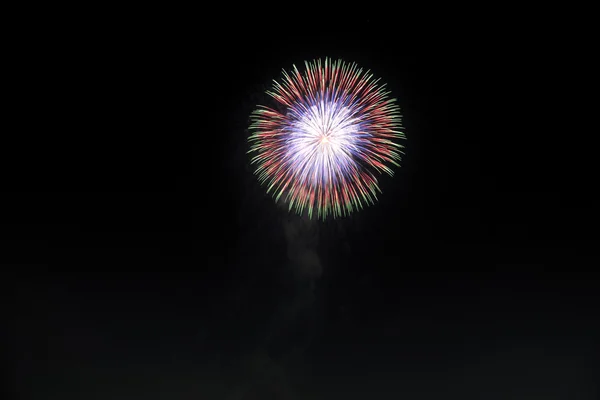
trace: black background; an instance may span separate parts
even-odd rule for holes
[[[555,123],[569,101],[559,94],[557,59],[565,59],[549,32],[531,25],[531,20],[493,23],[499,15],[484,13],[475,21],[456,9],[456,17],[440,10],[436,19],[428,13],[410,13],[383,19],[367,12],[333,18],[310,13],[306,17],[188,18],[150,17],[136,11],[123,17],[96,18],[93,14],[53,26],[29,38],[18,59],[23,89],[14,104],[27,104],[7,173],[2,245],[8,296],[8,385],[17,398],[32,399],[220,399],[245,386],[248,398],[395,398],[593,398],[596,339],[600,335],[597,312],[595,207],[589,152],[572,124],[568,134]],[[393,178],[382,178],[380,202],[346,219],[318,224],[317,252],[323,268],[306,321],[279,319],[296,295],[294,279],[289,276],[283,225],[295,218],[276,206],[254,179],[247,154],[248,116],[280,70],[320,57],[333,57],[356,62],[385,80],[402,108],[407,139],[404,163]],[[271,323],[288,327],[275,339],[267,335]]]

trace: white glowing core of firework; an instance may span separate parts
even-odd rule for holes
[[[357,143],[360,133],[360,119],[353,116],[358,113],[349,107],[340,105],[334,102],[321,101],[301,112],[292,125],[289,138],[288,157],[298,178],[305,182],[310,182],[314,184],[325,183],[336,180],[349,170],[355,169],[355,163],[353,155],[357,149]]]

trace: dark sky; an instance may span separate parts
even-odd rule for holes
[[[269,18],[184,22],[138,18],[88,20],[54,27],[46,34],[31,39],[32,62],[24,63],[32,108],[23,126],[39,126],[40,140],[22,139],[27,155],[12,164],[2,231],[2,257],[9,296],[6,340],[9,389],[18,399],[396,399],[592,399],[597,393],[593,377],[600,334],[597,309],[598,283],[592,268],[598,264],[595,202],[585,166],[588,151],[565,142],[564,132],[556,133],[547,106],[556,106],[556,72],[547,70],[551,42],[543,34],[493,28],[487,20],[415,19],[410,14],[384,20],[366,15],[336,25],[317,18],[307,24]],[[393,178],[382,178],[380,202],[347,219],[312,224],[279,208],[254,179],[246,153],[248,116],[280,70],[319,56],[355,61],[386,81],[403,110],[407,142],[403,166]]]

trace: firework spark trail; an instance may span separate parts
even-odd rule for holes
[[[277,201],[283,196],[290,208],[301,214],[306,210],[311,218],[316,210],[318,218],[346,216],[355,210],[375,202],[380,191],[376,175],[384,172],[392,176],[393,172],[389,164],[399,166],[403,146],[396,141],[405,137],[401,129],[400,109],[385,88],[369,71],[365,72],[356,65],[328,59],[305,62],[305,70],[302,74],[295,65],[290,73],[283,71],[282,83],[275,81],[271,90],[267,92],[286,113],[261,105],[251,116],[250,153],[255,153],[252,159],[260,182],[267,185],[267,192],[272,193]]]

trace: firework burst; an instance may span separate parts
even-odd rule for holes
[[[294,66],[290,73],[284,71],[281,83],[274,81],[273,88],[266,93],[276,102],[275,107],[258,106],[251,116],[249,153],[253,154],[251,162],[256,165],[256,175],[278,201],[282,199],[299,214],[307,211],[310,218],[315,214],[320,218],[344,216],[375,202],[379,191],[377,176],[383,172],[393,176],[392,165],[399,166],[403,147],[397,141],[406,138],[401,130],[400,109],[383,85],[368,71],[364,72],[354,63],[348,64],[340,60],[321,59],[306,63],[303,74]]]

